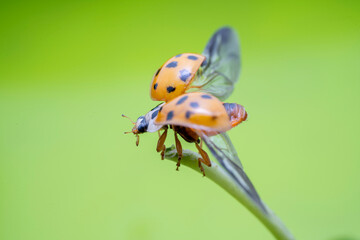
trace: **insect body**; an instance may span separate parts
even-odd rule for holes
[[[157,151],[161,153],[162,158],[164,158],[165,147],[164,143],[167,135],[168,125],[175,131],[176,145],[178,149],[179,158],[178,167],[182,156],[181,145],[177,137],[177,133],[187,141],[198,143],[200,134],[209,137],[218,135],[225,136],[225,132],[246,119],[246,113],[243,107],[237,104],[223,103],[217,99],[223,100],[227,98],[231,93],[240,73],[240,61],[239,44],[236,33],[230,28],[225,27],[220,29],[211,37],[202,54],[188,53],[179,54],[171,58],[167,61],[158,69],[153,78],[150,88],[150,95],[153,100],[164,101],[166,103],[161,104],[153,109],[148,113],[138,118],[131,132],[135,134],[137,138],[137,146],[139,142],[139,134],[146,132],[151,132],[165,130],[159,137],[157,147]],[[236,153],[230,141],[226,136],[218,140],[226,147],[225,151],[230,153],[231,157],[241,165]],[[193,90],[197,92],[190,92]]]
[[[182,155],[181,145],[177,137],[177,133],[187,141],[199,143],[199,135],[204,134],[207,136],[217,136],[220,132],[224,136],[225,132],[246,119],[246,113],[243,107],[237,104],[223,103],[217,99],[223,100],[227,98],[231,93],[240,73],[240,60],[239,45],[236,33],[230,28],[225,27],[218,30],[211,38],[207,44],[202,54],[190,53],[185,53],[174,56],[165,62],[156,72],[153,78],[150,88],[150,95],[153,100],[162,101],[166,102],[159,105],[143,116],[140,116],[134,124],[132,131],[137,137],[137,146],[139,142],[139,134],[146,132],[151,132],[164,130],[159,139],[157,146],[157,151],[161,153],[162,158],[164,158],[165,145],[164,145],[169,125],[175,132],[175,138],[180,160]],[[227,137],[221,140],[224,146],[233,146]],[[232,154],[232,158],[237,158],[237,154]],[[191,93],[192,89],[200,93]],[[232,148],[227,152],[234,152],[234,148]]]
[[[164,143],[167,135],[169,125],[175,133],[175,139],[178,156],[177,170],[180,165],[180,161],[182,156],[182,148],[177,136],[177,133],[188,142],[194,142],[202,158],[199,158],[199,167],[204,172],[201,163],[211,166],[209,158],[207,154],[199,144],[201,135],[213,136],[227,131],[241,122],[246,120],[247,114],[243,106],[233,103],[223,103],[210,94],[196,92],[192,92],[180,96],[166,103],[160,104],[145,115],[138,118],[132,131],[137,137],[137,146],[138,144],[139,134],[146,132],[153,132],[165,129],[159,139],[156,150],[161,153],[162,159],[164,158],[165,147]]]
[[[211,166],[210,158],[201,146],[204,141],[210,151],[222,167],[255,204],[257,204],[266,213],[266,209],[251,182],[245,173],[236,151],[229,138],[225,132],[247,119],[247,113],[241,105],[233,103],[222,103],[232,92],[240,74],[240,59],[239,42],[235,31],[227,26],[215,32],[208,42],[202,54],[186,53],[178,55],[170,59],[155,73],[150,88],[151,99],[166,102],[159,105],[143,116],[139,117],[132,130],[137,137],[137,146],[139,133],[158,131],[159,137],[156,150],[161,153],[163,160],[165,149],[165,141],[169,126],[174,130],[175,139],[178,156],[177,168],[179,167],[182,154],[182,148],[177,135],[189,142],[194,142],[200,154],[199,167],[205,176],[201,163]],[[160,130],[164,131],[160,136]]]

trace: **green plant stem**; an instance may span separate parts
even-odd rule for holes
[[[267,211],[267,214],[257,206],[253,202],[236,184],[223,168],[214,162],[211,162],[212,166],[208,167],[203,165],[207,177],[224,189],[242,204],[262,222],[266,227],[274,236],[277,239],[286,240],[290,240],[295,239],[290,232],[276,215],[264,204]],[[198,166],[198,162],[199,154],[196,153],[189,150],[183,150],[183,156],[181,162],[181,164],[191,168],[196,171],[202,174]],[[177,162],[177,152],[173,145],[172,147],[166,149],[165,158],[172,161]]]

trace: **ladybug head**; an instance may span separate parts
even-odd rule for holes
[[[132,131],[134,132],[135,131],[138,133],[142,133],[146,132],[148,127],[148,123],[145,118],[144,116],[140,116],[137,120],[137,122],[136,122],[134,127]]]
[[[134,121],[133,121],[128,117],[124,115],[121,116],[128,118],[134,125],[131,132],[125,132],[125,134],[132,133],[136,136],[137,140],[136,141],[136,146],[140,145],[139,144],[139,134],[143,133],[147,131],[148,124],[144,116],[140,116],[135,123]]]

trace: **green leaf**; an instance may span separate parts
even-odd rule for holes
[[[211,160],[212,167],[208,167],[203,165],[207,177],[221,187],[231,195],[242,204],[262,222],[269,231],[273,234],[276,239],[282,239],[286,240],[295,239],[290,232],[277,216],[264,204],[266,209],[266,213],[246,194],[243,191],[228,173],[219,165]],[[198,159],[200,155],[190,150],[183,150],[183,156],[181,160],[181,164],[191,168],[196,171],[202,175],[202,174],[198,166]],[[177,152],[174,146],[170,146],[172,147],[166,149],[165,158],[172,161],[177,162]]]

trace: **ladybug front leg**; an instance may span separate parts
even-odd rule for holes
[[[196,141],[195,143],[196,147],[198,150],[202,158],[200,158],[198,159],[199,165],[199,167],[201,171],[203,174],[203,176],[205,176],[205,172],[201,164],[202,163],[204,163],[206,166],[211,167],[211,162],[207,153],[202,149]]]
[[[166,139],[167,135],[167,132],[168,128],[166,127],[164,131],[161,136],[160,136],[158,141],[156,150],[157,152],[161,152],[161,159],[164,160],[165,150],[166,148],[164,143]]]
[[[180,167],[180,163],[182,156],[182,146],[177,136],[177,132],[174,130],[175,139],[177,152],[178,154],[178,161],[176,165],[177,166],[176,170],[178,171],[179,167]]]

